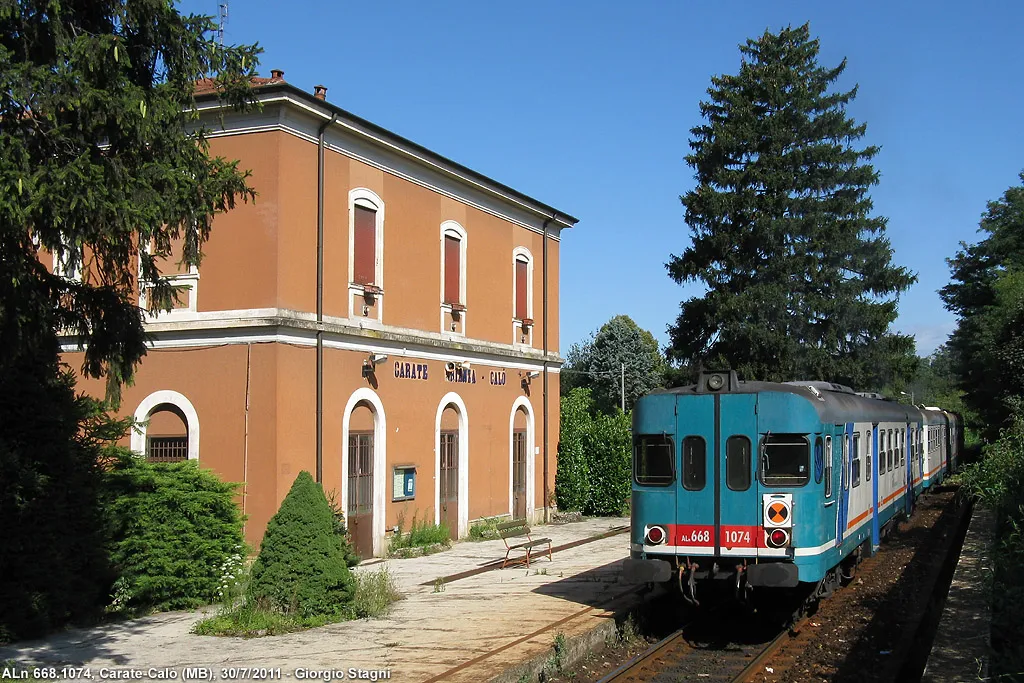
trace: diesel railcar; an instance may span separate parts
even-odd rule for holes
[[[935,408],[923,408],[862,396],[843,386],[824,382],[741,382],[734,372],[705,372],[694,386],[652,392],[638,400],[633,413],[634,460],[633,464],[631,554],[623,569],[627,582],[674,582],[694,602],[702,583],[730,584],[744,597],[755,587],[792,588],[817,584],[817,595],[827,594],[864,554],[873,552],[896,519],[912,512],[915,497],[947,475],[957,463],[960,425],[957,416]]]

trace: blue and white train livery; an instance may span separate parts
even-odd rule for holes
[[[637,401],[633,415],[634,459],[632,493],[631,557],[624,565],[626,581],[653,582],[677,579],[685,594],[692,598],[704,581],[732,581],[738,591],[754,587],[795,587],[801,584],[818,584],[819,594],[826,594],[865,552],[872,552],[897,518],[912,513],[915,497],[941,480],[957,463],[960,426],[957,416],[934,408],[921,408],[859,395],[847,387],[823,382],[766,383],[740,381],[734,372],[705,372],[694,386],[653,392]]]

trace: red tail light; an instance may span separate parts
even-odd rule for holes
[[[659,526],[650,526],[646,533],[646,543],[650,545],[658,545],[664,542],[667,536],[665,529]]]
[[[789,544],[789,533],[784,529],[774,529],[767,533],[767,544],[773,548],[782,548]]]

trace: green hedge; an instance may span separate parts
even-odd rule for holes
[[[578,511],[588,515],[621,515],[626,511],[631,485],[631,420],[629,414],[617,410],[611,415],[597,413],[589,388],[576,388],[561,399],[561,420],[555,491],[559,509],[565,511]]]
[[[217,601],[222,569],[234,555],[244,555],[241,514],[235,500],[237,485],[223,482],[193,461],[174,463],[150,463],[123,450],[106,475],[105,499],[112,530],[111,559],[120,576],[116,585],[113,608],[117,611],[166,610],[190,608]]]
[[[308,618],[319,617],[342,618],[353,599],[355,587],[353,577],[347,566],[341,540],[336,532],[336,520],[323,490],[306,471],[301,471],[279,509],[269,522],[262,543],[260,553],[252,568],[249,598],[258,607]]]

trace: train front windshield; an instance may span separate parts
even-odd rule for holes
[[[809,479],[809,443],[807,437],[801,434],[769,434],[761,443],[761,480],[767,486],[803,486]]]

